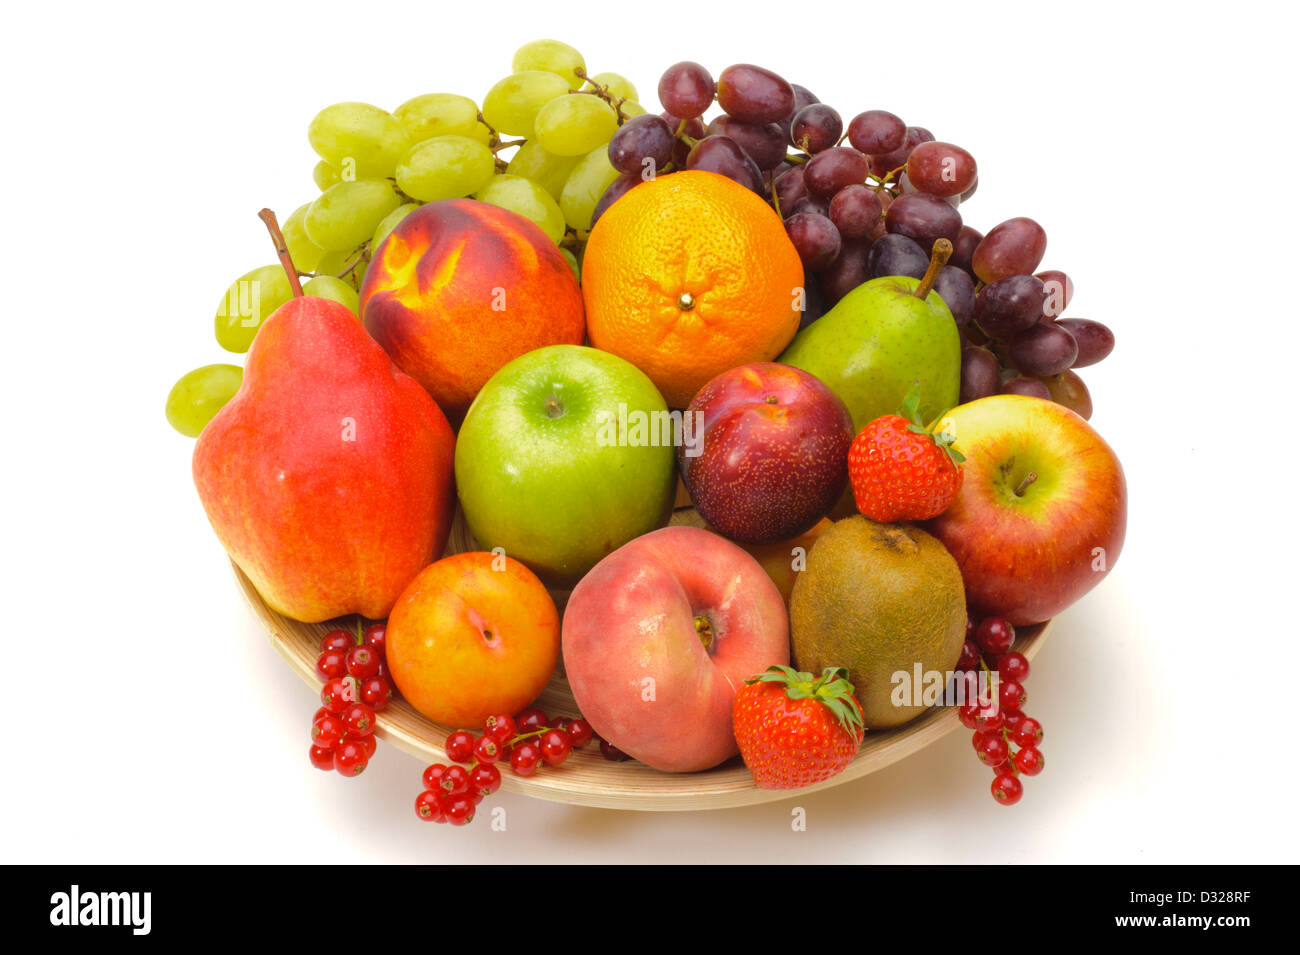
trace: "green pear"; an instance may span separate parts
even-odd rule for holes
[[[848,292],[828,313],[798,333],[777,361],[809,371],[832,389],[848,407],[856,433],[877,417],[897,413],[913,384],[920,384],[920,416],[926,423],[957,404],[960,386],[961,336],[947,304],[930,287],[943,261],[937,255],[924,279],[887,275],[869,281]]]

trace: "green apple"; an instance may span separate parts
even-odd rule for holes
[[[649,378],[629,362],[605,352],[579,345],[556,345],[536,349],[506,364],[486,383],[469,408],[457,440],[455,470],[458,492],[469,529],[482,550],[500,549],[524,563],[550,587],[571,588],[595,563],[627,542],[667,523],[676,486],[674,428],[664,399]]]

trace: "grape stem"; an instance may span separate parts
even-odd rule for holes
[[[920,283],[914,292],[915,297],[924,300],[931,291],[941,269],[945,266],[953,251],[953,246],[949,239],[940,237],[934,244],[929,265]]]
[[[268,208],[264,208],[257,214],[266,226],[275,246],[279,260],[286,273],[294,298],[304,295],[297,270],[288,251],[286,243],[274,212]]]

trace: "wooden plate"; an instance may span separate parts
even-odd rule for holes
[[[889,731],[868,732],[858,755],[845,771],[819,784],[799,790],[760,790],[738,757],[713,770],[688,774],[663,773],[635,761],[616,763],[604,759],[594,744],[576,752],[559,768],[548,767],[529,778],[518,777],[507,771],[502,773],[503,789],[542,799],[595,807],[656,811],[682,811],[727,808],[781,800],[859,778],[910,755],[961,726],[954,707],[936,707],[905,726]],[[232,564],[237,581],[252,609],[268,629],[273,646],[311,687],[321,686],[315,668],[321,637],[333,628],[353,629],[355,617],[319,624],[305,624],[277,614],[263,600],[246,576]],[[401,699],[396,699],[378,718],[377,735],[426,763],[447,761],[442,743],[453,729],[430,722]],[[579,716],[565,677],[558,672],[537,702],[549,714],[573,717]],[[1020,630],[1015,648],[1032,659],[1050,627],[1052,622]],[[473,542],[458,519],[448,552],[473,549]],[[565,593],[555,595],[562,611]]]

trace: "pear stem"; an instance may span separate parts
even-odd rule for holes
[[[286,243],[274,212],[268,208],[264,208],[258,213],[259,217],[265,224],[275,245],[278,257],[286,273],[294,297],[302,297],[304,293],[299,278],[297,270],[288,251]]]
[[[952,243],[946,238],[938,238],[934,244],[929,265],[919,285],[913,294],[924,301],[931,291],[941,269],[945,266],[953,251]]]

